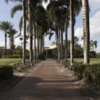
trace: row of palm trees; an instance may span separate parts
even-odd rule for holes
[[[58,59],[62,59],[63,51],[62,52],[63,40],[63,31],[65,31],[65,46],[66,44],[65,51],[65,56],[66,54],[65,58],[67,61],[67,57],[68,47],[67,48],[68,41],[67,32],[69,24],[70,22],[70,64],[73,65],[74,61],[73,57],[74,55],[74,26],[76,21],[75,17],[78,15],[81,10],[82,7],[83,15],[83,29],[84,45],[84,63],[87,64],[90,62],[89,59],[89,51],[90,45],[89,47],[90,43],[89,45],[90,38],[89,25],[89,7],[88,0],[55,0],[57,1],[53,0],[52,0],[48,6],[47,9],[48,10],[51,21],[55,24],[56,28],[56,39],[57,39],[56,41],[58,49]],[[60,44],[62,45],[59,45]]]
[[[65,30],[65,38],[66,40],[65,45],[66,43],[65,52],[65,57],[67,61],[67,51],[68,53],[67,43],[68,39],[67,41],[68,36],[67,35],[67,31],[70,24],[70,62],[72,66],[74,62],[73,56],[74,54],[74,26],[76,21],[75,17],[78,15],[82,7],[83,17],[83,28],[84,46],[84,63],[87,64],[89,63],[89,43],[90,39],[89,24],[89,7],[88,0],[50,0],[50,2],[47,7],[47,10],[44,9],[42,5],[42,2],[47,0],[9,0],[5,0],[8,1],[18,1],[22,3],[16,6],[12,9],[12,17],[16,11],[21,10],[23,11],[23,16],[21,17],[20,24],[20,31],[23,27],[23,63],[25,63],[25,58],[26,40],[26,29],[28,34],[29,32],[30,42],[30,62],[34,61],[33,60],[33,36],[34,38],[34,59],[36,59],[36,54],[38,55],[43,52],[44,36],[45,33],[52,34],[52,31],[54,31],[56,40],[57,47],[58,59],[63,59],[63,38],[63,34]],[[28,28],[25,27],[27,26]],[[37,49],[36,47],[37,44]],[[28,25],[27,23],[28,21]]]
[[[9,37],[10,45],[10,49],[13,51],[15,47],[14,42],[14,35],[18,32],[13,28],[13,24],[7,21],[3,21],[1,22],[0,23],[0,30],[4,32],[5,36],[5,55],[7,55],[7,35]]]
[[[19,1],[20,3],[20,4],[13,7],[11,11],[12,17],[13,17],[16,12],[16,11],[21,10],[23,11],[23,14],[21,18],[19,26],[21,32],[23,27],[23,34],[24,32],[23,37],[23,62],[25,65],[25,53],[26,55],[25,50],[26,52],[25,48],[26,50],[26,34],[27,32],[30,38],[30,62],[32,62],[33,60],[33,37],[34,39],[34,60],[36,59],[36,54],[37,56],[43,52],[44,38],[44,34],[47,30],[48,24],[47,20],[47,16],[46,12],[47,13],[43,6],[42,5],[42,0],[34,0],[34,2],[31,0],[11,0],[11,1]],[[10,0],[5,0],[8,1],[6,2],[10,1]],[[37,44],[37,49],[36,46],[36,42]]]

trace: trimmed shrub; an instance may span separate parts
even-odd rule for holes
[[[62,59],[62,64],[66,67],[68,68],[70,65],[70,60],[67,60],[66,62],[65,58],[63,61]]]
[[[85,78],[86,81],[90,83],[94,84],[99,87],[100,87],[100,64],[84,65],[86,64],[80,63],[75,62],[73,67],[74,69],[75,74],[77,75],[79,79]]]
[[[92,65],[88,65],[86,68],[84,75],[85,75],[85,79],[89,82],[96,84],[98,86],[100,86],[100,64],[94,64]]]
[[[75,74],[79,77],[77,78],[82,79],[84,77],[84,73],[86,68],[86,65],[81,63],[76,63],[76,61],[73,67],[74,67]]]
[[[21,56],[19,55],[5,55],[7,56],[3,56],[3,58],[21,58]]]
[[[3,79],[7,79],[12,77],[13,75],[13,66],[9,65],[0,65],[0,78]]]
[[[40,54],[38,57],[39,60],[45,60],[46,58],[44,54]]]

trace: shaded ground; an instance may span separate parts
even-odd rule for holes
[[[10,89],[3,94],[5,95],[0,96],[0,100],[84,100],[80,93],[79,88],[75,86],[75,79],[72,72],[67,70],[65,71],[63,67],[55,62],[56,61],[49,60],[47,61],[42,62],[35,67],[29,70],[28,72],[22,80],[15,86]]]

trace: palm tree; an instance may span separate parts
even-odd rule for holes
[[[91,40],[90,43],[90,49],[93,50],[95,49],[93,48],[97,48],[97,41],[95,40],[96,41]]]
[[[94,44],[95,48],[97,48],[97,43],[98,43],[95,39]]]
[[[29,27],[30,39],[30,61],[32,64],[33,58],[33,38],[32,27],[33,23],[32,22],[32,17],[31,6],[31,2],[32,1],[28,0],[28,4],[29,14]]]
[[[73,0],[75,1],[71,0],[70,1],[70,36],[71,34],[70,38],[71,36],[70,41],[70,59],[71,67],[73,65],[74,61],[73,56],[74,58],[74,28],[75,22],[75,18],[79,13],[81,9],[81,0]]]
[[[23,2],[22,9],[23,7],[23,64],[25,64],[26,51],[26,4],[25,0],[21,1]]]
[[[60,29],[59,24],[59,22],[61,18],[59,17],[60,13],[59,12],[57,16],[57,12],[61,11],[59,10],[61,9],[56,9],[60,6],[61,7],[62,5],[62,7],[66,5],[68,10],[69,10],[69,6],[70,8],[70,13],[71,11],[70,15],[70,19],[71,33],[71,40],[70,45],[71,43],[70,50],[70,56],[71,54],[70,58],[71,66],[73,63],[73,59],[74,45],[74,29],[75,21],[75,17],[79,14],[81,6],[81,1],[79,0],[71,1],[73,0],[66,0],[68,1],[64,0],[63,1],[61,0],[57,1],[51,1],[51,4],[48,5],[49,13],[52,13],[50,14],[49,15],[52,22],[53,23],[57,24],[56,25],[56,29],[58,26],[58,29]],[[69,17],[69,12],[66,17],[67,18],[63,18],[63,20],[64,22],[65,20],[68,25]],[[56,31],[58,34],[56,34],[57,38],[57,42],[59,45],[59,40],[60,42],[59,38],[59,30],[56,30]],[[58,47],[58,52],[60,52],[61,51]],[[63,24],[61,25],[61,24],[60,22],[61,27],[62,27],[62,25],[65,25]],[[67,36],[65,33],[66,36],[64,37],[68,37]],[[50,7],[51,5],[51,9]]]
[[[64,13],[65,9],[62,7],[63,5],[61,2],[63,1],[51,1],[47,8],[50,21],[52,24],[51,23],[51,27],[52,25],[55,26],[55,30],[54,30],[56,34],[55,35],[55,36],[57,47],[58,59],[62,59],[63,57],[63,51],[62,53],[63,47],[63,32],[64,20],[61,20],[65,18],[64,17],[65,11]],[[52,32],[50,32],[51,34],[52,36]],[[52,31],[52,27],[51,28]]]
[[[33,54],[33,30],[31,29],[35,29],[34,26],[35,28],[34,22],[35,24],[35,18],[36,20],[35,15],[37,18],[36,14],[36,10],[38,5],[39,5],[44,1],[42,0],[33,0],[35,1],[31,0],[26,1],[28,0],[5,0],[8,1],[20,1],[21,3],[21,4],[14,6],[11,11],[11,16],[13,17],[16,12],[20,10],[23,10],[23,19],[22,16],[20,22],[19,27],[21,32],[22,24],[24,21],[24,39],[23,37],[24,41],[23,45],[24,47],[23,52],[23,56],[24,60],[23,58],[23,63],[25,63],[25,50],[24,50],[26,46],[25,42],[25,38],[26,30],[25,32],[26,28],[26,24],[25,20],[26,18],[29,22],[29,26],[30,38],[30,60],[32,63],[33,57],[32,59]],[[37,37],[35,35],[35,31],[34,33],[34,37]],[[36,41],[36,38],[34,38],[34,41]],[[48,0],[43,0],[46,1]],[[35,44],[37,43],[34,43],[34,45]],[[26,6],[26,10],[25,8]],[[35,45],[34,46],[37,47]]]
[[[65,28],[65,59],[67,62],[68,56],[68,32],[69,20],[68,15],[66,16],[67,18],[66,17]]]
[[[94,41],[92,39],[90,42],[90,50],[93,50],[94,48]]]
[[[71,34],[70,38],[71,36],[70,41],[70,63],[72,67],[73,63],[73,59],[74,47],[74,39],[73,41],[74,33],[74,22],[73,24],[74,20],[73,22],[74,15],[73,12],[74,8],[73,4],[74,6],[73,1],[74,0],[70,0],[70,36]]]
[[[18,32],[14,29],[10,29],[8,33],[9,36],[8,36],[10,40],[10,48],[12,51],[13,52],[15,47],[14,42],[14,35]]]
[[[1,23],[0,21],[0,30],[2,30],[5,34],[5,56],[7,54],[6,49],[7,51],[7,33],[11,28],[12,30],[13,26],[10,22],[6,21],[2,21]]]
[[[89,21],[89,5],[88,0],[82,0],[82,4],[83,18],[83,30],[84,44],[84,63],[87,64],[90,62],[89,52],[90,50],[90,34]]]

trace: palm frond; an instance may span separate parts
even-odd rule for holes
[[[23,18],[23,15],[20,19],[19,26],[20,33],[22,29]]]
[[[22,11],[22,4],[19,4],[15,6],[11,9],[11,16],[12,18],[17,11]]]

